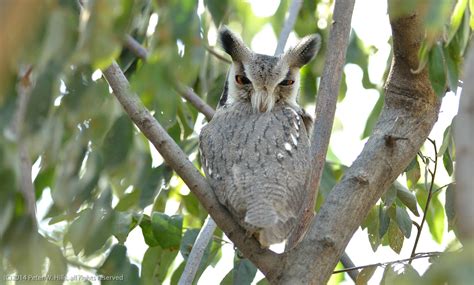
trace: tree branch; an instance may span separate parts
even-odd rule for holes
[[[429,189],[425,207],[424,207],[422,220],[420,224],[417,228],[417,234],[416,236],[414,245],[411,253],[411,257],[415,257],[416,250],[421,234],[422,229],[425,223],[428,212],[428,209],[432,198],[434,186],[434,183],[437,170],[438,160],[438,151],[435,140],[427,139],[432,143],[434,150],[434,167],[433,172],[430,172],[431,176],[431,181]],[[430,164],[426,163],[426,168],[428,168]]]
[[[387,80],[384,106],[379,119],[362,152],[328,196],[301,243],[288,254],[282,263],[285,268],[291,268],[291,270],[285,270],[274,281],[283,284],[326,284],[341,254],[352,236],[373,206],[413,158],[427,137],[437,118],[440,103],[431,86],[427,69],[422,70],[418,75],[411,72],[418,66],[418,51],[424,36],[423,22],[415,12],[409,15],[398,18],[392,17],[393,3],[389,0],[389,12],[393,38],[393,59],[389,76]],[[387,138],[391,136],[407,138],[390,143]],[[336,25],[340,22],[335,18]],[[311,269],[307,268],[311,263]]]
[[[182,85],[178,85],[176,88],[179,94],[190,103],[200,112],[206,117],[207,121],[210,121],[214,115],[215,112],[213,108],[211,107],[205,102],[189,87]]]
[[[303,0],[293,0],[290,7],[288,12],[288,16],[281,31],[277,45],[274,55],[277,56],[283,53],[285,47],[290,33],[292,31],[296,21],[299,12],[303,3]]]
[[[457,226],[459,230],[460,236],[463,240],[474,240],[474,208],[471,201],[474,201],[474,192],[472,189],[472,171],[474,168],[474,150],[473,146],[474,136],[474,132],[472,128],[474,121],[474,81],[471,79],[474,78],[474,42],[471,37],[469,54],[465,64],[464,83],[460,100],[458,114],[456,118],[455,130],[456,158],[456,180],[455,203],[456,211],[458,218]]]
[[[205,249],[213,235],[216,225],[213,219],[208,216],[206,224],[201,230],[197,238],[189,256],[184,270],[179,282],[179,284],[192,284],[194,278],[199,266]],[[207,120],[210,121],[214,115],[215,111],[207,104],[189,87],[182,85],[177,85],[176,88],[181,96],[193,105],[199,111],[204,114]],[[148,56],[148,51],[137,42],[134,38],[127,34],[124,41],[125,46],[136,55],[143,60],[146,60]]]
[[[349,36],[351,25],[351,19],[355,0],[341,1],[343,0],[336,0],[333,15],[333,23],[331,28],[327,50],[328,51],[318,93],[315,113],[316,115],[316,121],[312,132],[311,143],[312,169],[311,174],[307,188],[308,193],[306,203],[303,213],[297,228],[290,239],[289,243],[290,247],[298,243],[306,231],[314,215],[314,207],[322,174],[325,162],[332,129],[343,68],[345,63],[346,52],[349,41]]]
[[[343,265],[346,268],[343,270],[347,270],[349,277],[355,282],[359,273],[355,265],[347,254],[347,253],[344,252],[341,257],[340,260]],[[348,270],[351,268],[355,268],[356,269]]]
[[[201,263],[203,256],[205,250],[213,236],[213,234],[216,228],[216,225],[213,219],[208,216],[206,223],[202,228],[197,237],[187,261],[185,268],[179,280],[178,285],[185,285],[192,284],[196,273]]]
[[[377,266],[385,266],[393,264],[403,263],[407,261],[411,263],[412,260],[423,258],[437,257],[441,255],[441,252],[429,252],[425,253],[419,253],[409,258],[403,259],[387,262],[376,263],[372,264],[354,267],[347,268],[340,270],[333,271],[332,275],[333,274],[343,273],[346,272],[350,273],[352,270],[352,272],[357,271],[360,269],[362,269]]]
[[[206,43],[204,43],[204,46],[207,51],[218,59],[228,64],[230,64],[233,62],[227,58],[223,55],[217,52],[211,47]]]
[[[18,156],[20,168],[20,175],[19,180],[20,190],[25,200],[27,213],[30,217],[34,227],[37,227],[36,212],[36,202],[35,191],[32,179],[32,163],[29,155],[28,146],[24,130],[24,123],[31,91],[31,80],[32,66],[29,66],[26,70],[24,74],[21,75],[21,79],[17,87],[18,95],[18,100],[17,107],[12,128],[15,135],[18,148]]]
[[[138,42],[131,36],[127,34],[124,39],[124,46],[128,49],[139,58],[145,61],[147,61],[146,60],[148,56],[148,51]]]
[[[235,222],[229,212],[219,203],[205,178],[199,172],[165,130],[156,120],[143,105],[137,95],[130,91],[129,83],[118,65],[114,61],[103,73],[113,91],[115,96],[133,121],[142,132],[152,143],[162,156],[168,165],[173,168],[182,179],[215,221],[225,233],[243,253],[250,260],[266,275],[272,276],[279,268],[279,263],[276,254],[269,250],[260,248],[259,243],[252,237],[246,236],[246,232]]]

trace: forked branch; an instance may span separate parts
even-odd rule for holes
[[[302,241],[287,255],[283,266],[291,270],[283,270],[281,275],[274,281],[283,284],[326,284],[340,256],[350,239],[370,210],[388,188],[414,157],[427,137],[437,118],[439,107],[439,101],[432,88],[426,68],[416,75],[411,72],[419,65],[418,53],[425,31],[422,20],[415,11],[398,18],[393,17],[393,4],[398,1],[389,0],[389,12],[393,38],[393,59],[390,74],[387,80],[384,106],[378,121],[362,152],[347,171],[342,179],[329,194]],[[386,136],[402,137],[407,139],[397,141],[393,144],[386,144]],[[339,23],[335,18],[335,26]],[[307,270],[310,263],[312,268]]]

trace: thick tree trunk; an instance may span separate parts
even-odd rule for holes
[[[424,35],[424,29],[417,13],[399,18],[391,18],[393,37],[393,51],[394,55],[390,73],[386,86],[385,104],[378,122],[362,152],[346,173],[342,180],[330,193],[303,240],[295,249],[287,254],[283,262],[283,268],[279,276],[272,276],[272,282],[276,284],[326,284],[341,254],[352,236],[371,209],[396,178],[408,165],[426,139],[436,120],[439,108],[439,101],[432,89],[426,68],[416,75],[412,71],[418,68],[419,62],[417,54]],[[389,0],[389,13],[391,9]]]

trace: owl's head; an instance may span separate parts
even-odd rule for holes
[[[261,112],[270,112],[277,102],[283,102],[295,107],[297,107],[297,99],[299,87],[299,69],[306,64],[315,56],[319,49],[320,45],[320,36],[316,34],[307,36],[301,39],[296,46],[290,49],[281,56],[271,56],[254,53],[245,45],[241,39],[224,26],[219,31],[219,39],[223,49],[232,57],[232,64],[227,79],[226,86],[228,95],[226,97],[227,103],[239,101],[250,101],[254,110]]]

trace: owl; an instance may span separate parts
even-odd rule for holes
[[[203,169],[214,192],[220,203],[226,207],[238,223],[264,247],[284,241],[291,233],[302,210],[305,197],[305,185],[310,170],[309,141],[308,135],[312,120],[297,103],[300,79],[299,70],[313,58],[319,49],[321,38],[317,35],[311,35],[304,38],[293,48],[280,56],[271,56],[254,53],[234,34],[228,28],[224,27],[219,30],[219,39],[224,51],[231,56],[232,61],[216,113],[212,119],[202,130],[200,136],[200,150]]]

